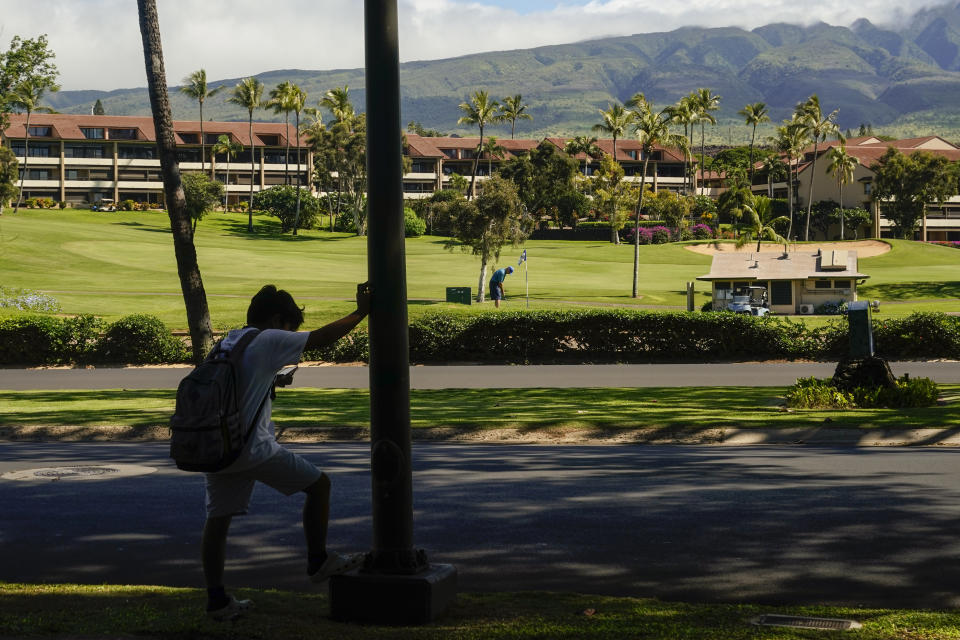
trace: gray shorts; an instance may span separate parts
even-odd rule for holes
[[[208,517],[215,517],[246,514],[255,483],[259,481],[288,496],[304,490],[321,478],[322,473],[318,468],[301,456],[284,449],[257,466],[233,473],[223,472],[206,474],[206,509]]]

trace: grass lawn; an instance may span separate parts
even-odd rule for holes
[[[4,287],[42,290],[57,298],[66,314],[91,313],[113,320],[133,312],[156,315],[174,329],[186,326],[167,215],[157,212],[100,213],[69,209],[64,211],[28,210],[0,217],[0,271]],[[366,279],[366,238],[315,230],[304,231],[297,237],[279,235],[279,222],[266,216],[255,217],[255,234],[246,233],[246,215],[213,213],[199,224],[196,241],[201,270],[215,328],[222,329],[242,324],[248,299],[263,283],[272,282],[289,290],[306,308],[308,325],[319,324],[349,312],[355,283]],[[496,266],[514,265],[521,250],[527,248],[529,259],[530,309],[568,308],[573,305],[685,307],[685,283],[709,272],[711,257],[688,251],[678,244],[642,246],[640,261],[640,300],[630,298],[634,247],[600,242],[529,241],[522,247],[506,248]],[[905,315],[917,309],[960,312],[960,282],[960,250],[904,241],[892,241],[893,252],[861,261],[861,269],[872,276],[862,291],[863,297],[897,302],[926,300],[918,304],[881,305],[880,315]],[[406,241],[407,281],[411,315],[442,308],[473,314],[490,310],[491,304],[466,306],[443,303],[446,286],[469,286],[476,292],[479,276],[479,259],[465,252],[444,250],[442,237],[422,237]],[[522,268],[507,279],[507,308],[526,308],[524,272]],[[707,300],[706,284],[698,283],[697,308]],[[0,315],[15,312],[0,308]]]
[[[960,399],[960,385],[939,385],[947,406],[911,409],[797,410],[790,413],[781,411],[784,388],[710,387],[623,389],[452,389],[411,391],[411,420],[413,428],[452,427],[469,432],[487,429],[616,431],[636,429],[683,430],[695,431],[718,428],[757,428],[822,427],[826,422],[832,428],[914,428],[955,426],[955,408]],[[132,427],[134,432],[160,426],[165,427],[174,407],[174,390],[7,391],[0,392],[0,427],[68,427],[81,437],[95,437],[98,427]],[[279,390],[272,416],[280,428],[343,429],[366,430],[370,422],[368,390],[295,388]]]
[[[256,607],[245,617],[233,623],[216,623],[205,619],[200,611],[205,598],[201,590],[152,586],[78,585],[31,585],[0,583],[0,638],[140,638],[144,640],[202,638],[256,639],[269,638],[299,639],[334,638],[339,640],[362,639],[578,639],[736,640],[741,639],[788,640],[806,638],[856,638],[864,640],[960,639],[960,614],[952,611],[923,611],[825,607],[772,607],[752,605],[712,605],[662,602],[650,599],[535,592],[505,593],[461,593],[446,614],[433,623],[419,627],[387,627],[337,623],[328,619],[328,600],[326,594],[237,589],[237,595],[254,599]],[[750,620],[764,614],[853,619],[864,625],[858,631],[830,632],[754,626]]]

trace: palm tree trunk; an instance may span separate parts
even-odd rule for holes
[[[813,185],[816,167],[816,163],[818,151],[818,145],[819,137],[815,138],[814,153],[811,169],[810,180],[810,184],[808,190],[808,199],[805,232],[805,241],[809,241],[809,230],[811,217],[812,205]]]
[[[199,101],[200,129],[201,151],[201,172],[205,172],[205,138],[203,126],[203,101],[201,98]]]
[[[297,150],[298,154],[297,163],[297,184],[296,205],[293,235],[298,235],[298,225],[300,212],[301,202],[302,174],[300,167],[299,125],[299,110],[296,113],[296,134],[298,138],[297,143]],[[288,146],[287,157],[289,157],[289,135],[288,138]]]
[[[226,214],[228,206],[228,200],[229,192],[228,194],[229,182],[229,169],[230,157],[229,152],[226,155],[226,172],[224,190],[224,208],[223,210]]]
[[[183,191],[178,164],[172,117],[167,90],[158,19],[155,0],[137,0],[149,93],[154,121],[168,211],[174,243],[176,260],[192,343],[194,361],[200,363],[213,343],[213,338],[208,307],[199,267]]]
[[[842,242],[844,239],[844,220],[843,197],[843,183],[842,179],[839,183],[840,214],[841,236],[840,238]]]
[[[255,147],[252,129],[252,118],[253,110],[250,108],[249,115],[249,129],[251,160],[251,171],[249,195],[248,220],[248,232],[253,232],[252,214],[253,208],[255,172]]]
[[[24,163],[21,171],[19,192],[17,202],[12,213],[16,214],[22,202],[23,194],[24,180],[27,173],[27,167],[29,159],[29,149],[28,145],[29,139],[29,126],[31,115],[31,110],[28,109],[25,127],[24,152]]]
[[[701,173],[705,171],[705,123],[701,122],[701,164],[700,169]],[[701,181],[700,185],[700,194],[703,195],[703,181]]]
[[[640,217],[643,204],[645,186],[645,182],[649,159],[649,155],[644,150],[644,162],[642,171],[640,191],[636,213],[636,224],[634,232],[634,261],[633,278],[632,297],[637,298],[638,294],[639,256],[639,234]]]
[[[476,198],[475,183],[479,164],[480,156],[480,152],[478,152],[475,158],[472,174],[472,178],[468,195],[468,199]],[[480,141],[477,149],[482,149],[483,143],[483,126],[480,126]]]
[[[285,165],[285,172],[284,176],[285,180],[285,185],[289,185],[289,153],[290,149],[289,132],[289,112],[285,111],[286,146]],[[296,227],[294,227],[294,236],[296,233]]]
[[[789,218],[788,233],[787,237],[788,241],[792,238],[792,230],[794,219],[794,208],[793,187],[794,177],[792,165],[793,163],[793,159],[791,155],[788,155],[788,167],[787,188],[788,210]]]
[[[754,174],[754,151],[756,131],[757,125],[754,123],[750,146],[750,171],[749,175],[751,192],[752,194],[752,189]]]

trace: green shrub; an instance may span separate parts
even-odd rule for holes
[[[190,355],[184,342],[174,337],[159,318],[142,314],[136,314],[124,317],[108,326],[96,349],[96,359],[101,362],[131,364],[151,364],[187,362]]]
[[[788,407],[811,409],[844,409],[856,407],[865,408],[906,408],[925,407],[935,405],[939,394],[937,385],[928,378],[912,378],[906,375],[898,379],[894,387],[858,387],[848,392],[842,391],[833,385],[832,379],[802,378],[787,390],[786,403]]]
[[[57,345],[61,343],[61,322],[54,317],[34,315],[22,315],[0,319],[0,365],[33,366],[58,363]]]
[[[405,237],[420,237],[426,232],[426,222],[418,216],[414,210],[409,208],[404,208]]]
[[[131,199],[125,199],[120,202],[119,209],[125,211],[132,211],[136,209],[138,203]]]
[[[786,406],[795,408],[816,409],[828,408],[847,409],[851,404],[851,400],[848,394],[834,387],[830,379],[818,379],[814,377],[797,379],[795,384],[789,388],[786,394]]]
[[[61,210],[65,209],[68,207],[68,203],[65,201],[59,201],[58,206]]]

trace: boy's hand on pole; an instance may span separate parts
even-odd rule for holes
[[[357,311],[360,315],[365,316],[369,314],[370,308],[370,289],[369,282],[365,282],[357,285],[356,301],[357,305]]]

